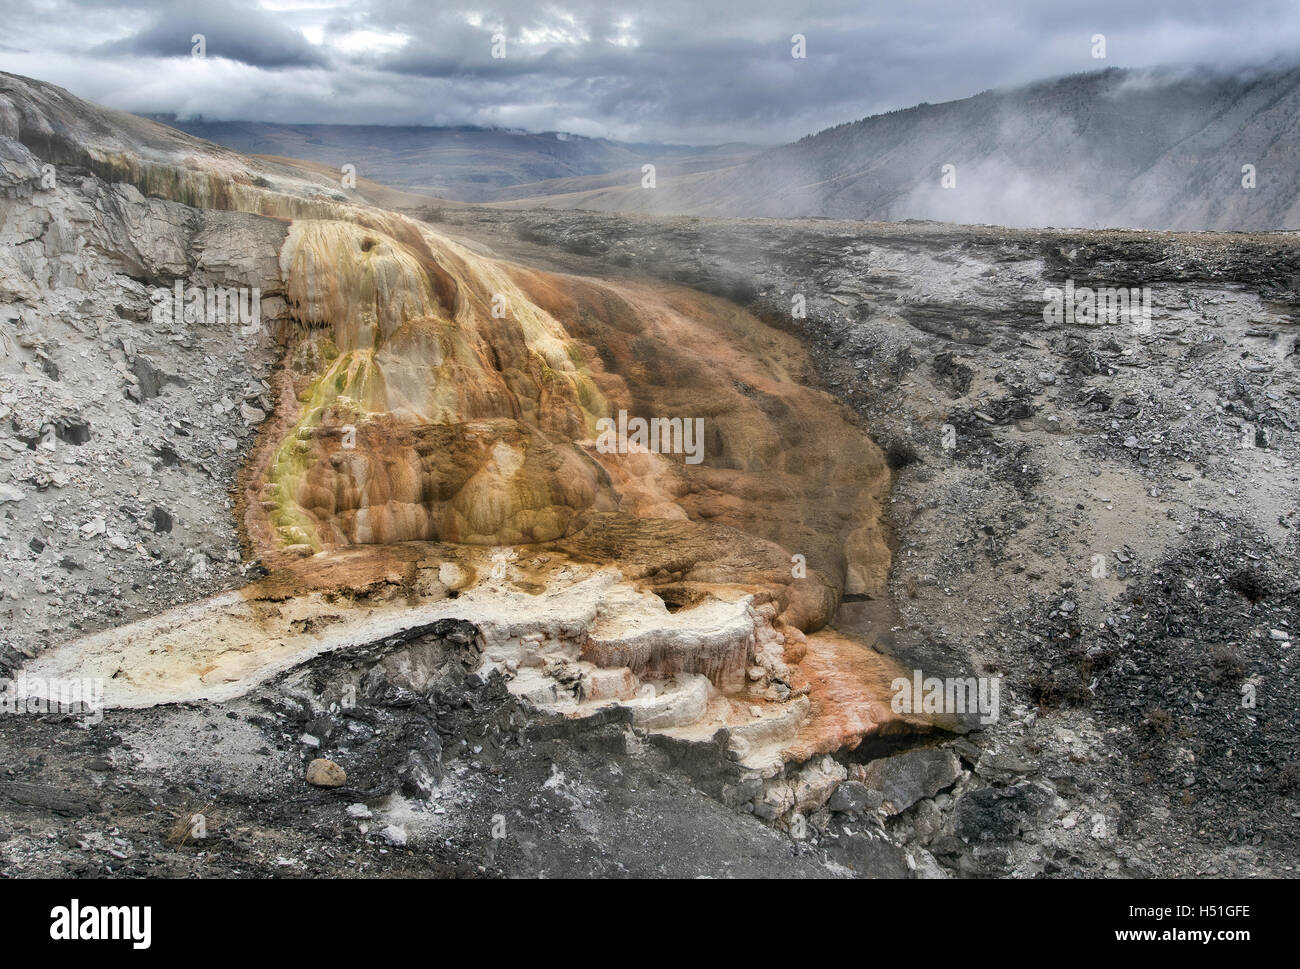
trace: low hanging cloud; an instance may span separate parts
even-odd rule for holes
[[[654,4],[616,0],[444,2],[417,0],[272,0],[194,4],[145,0],[52,0],[9,13],[0,69],[53,81],[84,97],[127,110],[275,122],[498,125],[636,140],[704,143],[787,141],[831,125],[925,101],[937,102],[1054,75],[1114,66],[1259,63],[1300,48],[1300,5],[1291,0],[1241,0],[1232,6],[1206,0],[1095,0],[1087,5],[1011,0],[992,6],[954,0],[810,2],[797,7],[786,0],[660,0]],[[1091,37],[1106,35],[1107,59],[1093,59]],[[206,58],[191,57],[192,35],[205,35]],[[806,58],[791,57],[795,33],[805,37]]]

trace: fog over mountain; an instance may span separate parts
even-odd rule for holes
[[[1232,231],[1296,228],[1300,219],[1300,68],[1278,67],[1233,73],[1179,69],[1140,71],[1114,69],[1066,77],[935,105],[925,104],[833,127],[725,169],[660,180],[653,191],[642,189],[638,181],[519,203],[605,210],[728,216],[817,216],[879,220],[919,219],[1018,226],[1126,227]]]

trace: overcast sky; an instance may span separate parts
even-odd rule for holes
[[[288,122],[495,125],[637,140],[689,142],[781,141],[880,111],[956,98],[1039,78],[1109,66],[1257,63],[1300,53],[1300,0],[1000,0],[869,0],[813,2],[752,0],[582,0],[548,3],[417,0],[256,0],[185,3],[138,0],[1,0],[0,69],[53,82],[89,99],[135,112]],[[1091,37],[1106,35],[1107,59],[1093,59]],[[792,34],[806,37],[806,59],[791,57]],[[206,57],[192,56],[193,34],[205,35]],[[504,57],[492,56],[495,34],[505,36]]]

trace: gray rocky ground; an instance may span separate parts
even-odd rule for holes
[[[813,222],[646,220],[583,213],[450,207],[422,212],[442,230],[532,265],[571,272],[655,277],[725,294],[807,341],[822,384],[853,406],[898,471],[890,508],[896,553],[889,600],[845,601],[834,625],[871,638],[908,668],[1005,677],[999,720],[966,735],[874,741],[804,765],[789,779],[805,813],[776,827],[743,811],[721,746],[673,744],[619,720],[550,721],[474,672],[475,630],[446,623],[352,653],[320,657],[226,703],[113,710],[88,727],[76,715],[0,716],[0,860],[13,874],[947,876],[1289,875],[1296,865],[1300,778],[1294,636],[1297,625],[1297,318],[1300,254],[1293,236],[1188,236]],[[65,165],[54,190],[32,188],[40,160],[5,136],[0,262],[0,540],[4,562],[4,671],[53,643],[245,583],[258,567],[241,559],[234,526],[235,475],[265,413],[276,352],[267,334],[153,323],[147,291],[181,277],[262,289],[266,319],[276,319],[279,275],[272,259],[284,223],[159,201]],[[1042,290],[1065,282],[1151,287],[1153,318],[1096,325],[1044,323]],[[317,758],[343,765],[348,777],[338,788],[304,782]]]
[[[898,825],[956,871],[986,874],[1285,874],[1295,868],[1297,684],[1292,640],[1297,620],[1297,297],[1300,292],[1300,255],[1294,234],[1242,235],[1021,231],[926,224],[620,219],[596,213],[441,211],[443,220],[520,258],[549,259],[556,269],[646,273],[730,295],[808,340],[826,385],[855,407],[899,469],[891,505],[897,546],[891,604],[844,603],[836,624],[863,632],[929,671],[967,660],[980,672],[1005,675],[1012,715],[956,744],[970,773],[955,789],[976,816],[1014,837],[961,839],[962,799],[943,798],[939,824],[925,805]],[[1056,326],[1043,322],[1043,291],[1068,279],[1080,286],[1149,286],[1154,304],[1150,320]],[[807,318],[792,318],[791,296],[806,297]],[[955,447],[944,449],[944,424],[955,431]]]

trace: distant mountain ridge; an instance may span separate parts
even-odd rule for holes
[[[754,154],[756,146],[730,145],[700,147],[620,142],[554,131],[533,133],[507,128],[299,124],[193,119],[183,120],[168,114],[152,114],[144,117],[243,153],[295,158],[337,166],[354,164],[358,175],[399,190],[470,202],[484,202],[515,196],[518,186],[623,171],[639,175],[642,164],[653,163],[667,174],[692,172],[702,168],[716,168]]]
[[[1180,70],[1138,71],[1115,69],[1070,76],[940,104],[924,104],[840,125],[719,169],[660,178],[655,190],[644,190],[633,179],[618,185],[571,179],[562,192],[508,203],[662,214],[788,217],[810,216],[881,220],[921,219],[1016,226],[1068,226],[1240,231],[1300,228],[1300,68],[1272,68],[1239,74]]]

